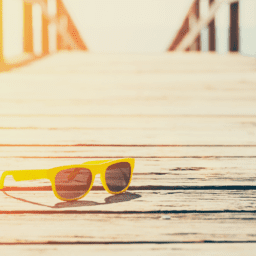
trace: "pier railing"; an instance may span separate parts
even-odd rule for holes
[[[200,0],[194,0],[182,24],[170,46],[169,51],[201,51],[201,45],[200,34],[203,28],[208,27],[209,35],[208,33],[209,41],[209,51],[215,51],[216,49],[215,23],[215,19],[217,12],[223,3],[230,3],[230,20],[229,47],[229,51],[239,51],[239,21],[238,16],[239,4],[239,0],[209,0],[209,11],[207,17],[200,17]]]
[[[76,49],[83,50],[87,50],[87,48],[64,4],[63,4],[62,0],[53,0],[56,5],[56,13],[53,15],[49,13],[48,4],[50,0],[19,0],[23,2],[23,52],[21,55],[11,59],[7,59],[4,57],[3,34],[3,0],[0,0],[0,71],[8,70],[14,67],[22,65],[27,63],[38,58],[45,56],[51,53],[49,47],[50,34],[49,33],[49,24],[55,24],[56,28],[56,51],[65,49],[69,50]],[[42,18],[41,52],[40,55],[35,54],[34,46],[33,25],[33,5],[38,4],[41,8]]]

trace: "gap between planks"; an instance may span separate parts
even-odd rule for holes
[[[203,241],[194,243],[186,243],[178,244],[180,243],[166,244],[135,244],[131,243],[125,244],[117,244],[113,245],[109,244],[98,244],[96,247],[95,244],[74,244],[70,245],[60,244],[52,245],[54,244],[26,244],[26,246],[17,244],[13,245],[1,245],[1,252],[6,256],[11,256],[15,255],[24,256],[34,256],[40,252],[40,255],[55,256],[85,255],[86,254],[93,256],[103,255],[108,256],[128,256],[132,255],[137,256],[145,255],[150,256],[168,256],[172,255],[183,256],[191,255],[189,256],[207,255],[216,256],[223,255],[242,256],[240,255],[255,256],[256,244],[248,242],[224,243],[204,243]]]
[[[133,245],[140,244],[138,245],[153,244],[157,244],[161,245],[165,244],[199,244],[197,243],[206,244],[256,244],[256,240],[238,241],[227,240],[223,241],[208,240],[192,241],[148,241],[142,240],[140,241],[135,241],[121,242],[109,241],[103,242],[99,241],[87,242],[80,241],[74,242],[65,241],[61,242],[62,241],[56,242],[52,241],[46,242],[24,242],[20,241],[16,242],[0,242],[0,246],[9,245]]]

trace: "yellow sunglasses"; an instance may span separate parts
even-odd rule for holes
[[[100,174],[101,181],[103,186],[106,191],[112,194],[119,194],[127,190],[131,182],[135,160],[131,158],[124,158],[126,159],[108,160],[89,161],[79,165],[72,165],[57,167],[51,169],[33,170],[26,170],[4,171],[0,180],[0,189],[3,189],[5,176],[12,175],[15,181],[22,181],[40,179],[49,179],[52,185],[52,189],[56,197],[64,201],[69,201],[78,200],[88,194],[92,187],[96,175]]]

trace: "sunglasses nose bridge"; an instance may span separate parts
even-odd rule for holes
[[[97,165],[95,167],[94,165],[91,169],[90,167],[92,174],[93,172],[94,177],[95,176],[99,174],[102,175],[100,174],[104,173],[105,168],[101,166]]]

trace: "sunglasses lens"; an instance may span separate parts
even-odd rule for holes
[[[129,163],[125,162],[120,162],[122,163],[117,163],[112,165],[108,167],[106,171],[105,176],[106,183],[109,189],[113,192],[119,192],[126,188],[128,185],[130,180],[131,174],[131,167]]]
[[[63,170],[57,173],[56,177],[55,178],[55,185],[58,195],[65,199],[75,199],[83,195],[87,192],[90,187],[92,180],[92,175],[90,170],[83,168],[72,168],[64,170]]]

